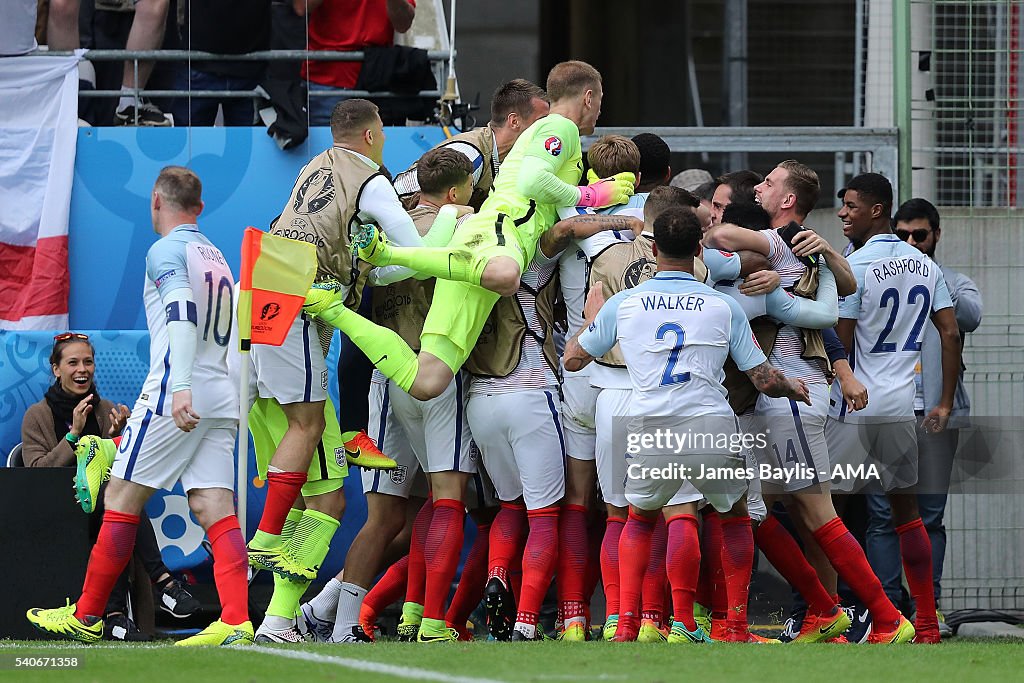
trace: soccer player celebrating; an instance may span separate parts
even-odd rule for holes
[[[190,508],[206,532],[213,549],[215,582],[222,606],[221,618],[199,633],[176,645],[235,645],[253,643],[253,630],[248,618],[248,591],[244,542],[234,510],[234,451],[238,415],[237,388],[229,377],[227,358],[232,343],[233,277],[221,252],[200,232],[196,224],[203,207],[200,179],[189,169],[170,165],[159,173],[151,198],[152,225],[160,238],[147,252],[144,300],[150,340],[150,370],[121,439],[104,501],[106,508],[99,537],[91,553],[81,597],[73,604],[57,609],[29,609],[28,621],[44,632],[84,642],[96,642],[103,634],[103,614],[111,589],[130,559],[142,508],[156,489],[170,489],[179,478],[188,495]],[[192,386],[203,388],[193,395]]]
[[[298,316],[281,347],[258,346],[251,352],[260,398],[275,398],[287,419],[287,429],[269,463],[267,499],[258,530],[249,545],[250,565],[271,570],[300,582],[313,580],[327,550],[344,508],[344,495],[335,478],[320,478],[320,463],[312,461],[324,433],[327,378],[325,351],[308,315]],[[397,243],[416,246],[424,243],[386,176],[381,171],[384,140],[383,126],[376,106],[365,99],[348,99],[335,106],[330,123],[334,145],[311,160],[299,174],[283,214],[272,224],[271,233],[316,244],[319,280],[329,279],[346,284],[337,295],[347,305],[357,308],[369,269],[355,266],[349,253],[350,235],[357,225],[374,222]],[[306,498],[302,537],[310,541],[302,551],[282,534],[289,511],[301,491]],[[429,236],[446,244],[452,231],[448,230]],[[329,339],[332,331],[320,325],[320,339]]]
[[[851,623],[848,616],[838,607],[835,595],[836,572],[870,610],[878,629],[872,636],[876,642],[907,642],[914,636],[913,626],[893,607],[867,562],[865,554],[839,518],[832,503],[827,475],[830,463],[824,427],[828,410],[828,389],[821,364],[803,358],[804,344],[800,330],[788,324],[780,328],[771,356],[788,373],[807,379],[812,397],[810,408],[764,396],[758,397],[757,414],[771,416],[773,423],[767,451],[778,465],[805,462],[805,470],[784,484],[783,502],[808,533],[805,539],[809,554],[821,552],[813,570],[792,537],[771,514],[757,529],[757,541],[769,560],[805,598],[809,607],[798,640],[821,641],[839,637]],[[857,289],[849,264],[824,240],[808,229],[796,234],[789,248],[778,229],[757,232],[722,224],[710,230],[705,241],[727,249],[747,248],[767,255],[772,266],[782,276],[784,287],[796,283],[807,268],[798,258],[821,253],[835,276],[838,293],[846,296]],[[783,161],[755,189],[756,197],[779,229],[792,221],[801,224],[816,203],[820,188],[816,172],[797,161]]]
[[[892,188],[888,180],[875,172],[855,176],[846,187],[839,214],[845,235],[860,247],[849,256],[858,285],[856,293],[842,300],[837,331],[850,356],[855,375],[866,387],[870,401],[856,414],[846,414],[844,402],[836,396],[835,420],[829,422],[829,442],[839,463],[877,462],[881,467],[881,485],[888,495],[909,587],[917,608],[916,642],[940,642],[935,604],[931,542],[919,514],[914,486],[917,482],[917,440],[914,410],[915,366],[920,360],[921,336],[925,319],[930,319],[938,330],[942,349],[942,393],[938,404],[924,417],[922,428],[932,433],[944,430],[952,409],[961,364],[960,335],[951,298],[941,271],[928,257],[891,233]],[[848,491],[853,481],[838,482],[838,487]],[[878,627],[873,615],[873,634]]]
[[[467,204],[478,210],[491,191],[501,163],[505,158],[520,135],[539,118],[548,114],[550,107],[547,96],[543,89],[531,82],[523,79],[515,79],[499,86],[492,98],[490,107],[491,121],[485,126],[457,134],[439,144],[434,149],[445,147],[459,152],[466,156],[472,164],[473,192]],[[419,202],[418,194],[421,190],[416,170],[419,162],[397,175],[394,181],[395,188],[405,205],[414,208]]]
[[[420,354],[416,354],[400,336],[359,316],[355,311],[339,310],[328,322],[338,327],[397,385],[417,399],[426,400],[441,395],[472,350],[492,307],[501,295],[512,296],[519,290],[521,275],[534,256],[540,236],[555,223],[558,207],[603,206],[620,203],[634,191],[634,177],[630,173],[577,188],[582,168],[579,135],[592,133],[599,114],[603,93],[600,73],[587,63],[572,61],[556,65],[548,76],[547,91],[552,102],[550,114],[538,120],[520,136],[505,159],[491,195],[476,214],[461,225],[447,247],[406,249],[390,245],[378,228],[368,226],[357,240],[359,257],[377,266],[406,266],[425,276],[437,276],[434,299],[423,328]],[[331,304],[331,296],[313,290],[307,311],[316,315]]]
[[[604,302],[600,286],[594,286],[588,299],[586,326],[568,342],[564,356],[565,367],[576,370],[619,344],[629,372],[633,391],[631,414],[639,417],[672,416],[672,427],[681,432],[693,427],[735,436],[737,426],[720,380],[725,361],[730,355],[763,393],[809,402],[808,389],[801,379],[789,379],[772,367],[757,346],[743,311],[734,300],[694,280],[694,259],[701,254],[701,226],[693,209],[669,208],[653,222],[657,271],[653,278]],[[621,593],[634,593],[647,564],[656,517],[662,511],[668,526],[667,570],[672,588],[674,617],[669,642],[707,642],[707,635],[693,620],[693,602],[699,568],[696,503],[669,504],[686,478],[727,518],[725,525],[743,531],[730,538],[723,559],[731,604],[745,611],[753,554],[753,541],[745,505],[746,480],[733,478],[716,482],[700,475],[665,478],[648,478],[627,472],[625,495],[630,505],[629,519],[620,538]],[[724,449],[690,447],[681,455],[663,456],[641,448],[629,470],[673,462],[697,472],[706,468],[744,468],[743,458]],[[639,626],[636,614],[619,614],[616,640],[634,640]]]

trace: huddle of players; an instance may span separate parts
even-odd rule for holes
[[[857,249],[848,262],[813,232],[774,230],[804,219],[817,200],[817,176],[797,162],[782,162],[753,191],[771,223],[761,231],[715,222],[690,194],[661,185],[668,176],[643,179],[638,146],[622,138],[601,139],[588,154],[593,172],[583,187],[580,135],[593,133],[603,97],[600,74],[584,62],[565,62],[552,69],[545,92],[521,80],[502,87],[511,103],[484,129],[463,134],[420,159],[404,206],[381,168],[384,134],[375,106],[364,100],[342,101],[332,114],[333,145],[302,170],[288,204],[270,231],[316,244],[320,276],[283,346],[252,349],[255,384],[274,448],[256,453],[269,485],[258,532],[248,545],[250,566],[274,571],[276,589],[256,640],[298,643],[307,628],[317,639],[350,642],[372,640],[374,612],[405,594],[400,635],[429,643],[459,639],[469,613],[483,597],[495,639],[538,640],[538,612],[553,577],[557,579],[561,638],[581,641],[589,635],[589,599],[600,577],[608,597],[605,637],[616,640],[752,641],[745,614],[755,540],[809,605],[798,640],[840,640],[850,621],[835,597],[837,574],[872,612],[874,642],[905,642],[916,629],[895,609],[832,505],[828,484],[813,473],[828,470],[829,455],[853,461],[884,451],[906,466],[914,453],[913,374],[922,326],[929,312],[943,339],[944,401],[925,421],[941,430],[952,404],[959,350],[948,292],[931,261],[890,234],[891,187],[875,173],[857,177],[849,185],[840,217]],[[609,431],[619,416],[674,416],[673,428],[713,424],[719,434],[738,435],[752,413],[772,420],[767,453],[808,463],[811,480],[791,481],[760,499],[754,482],[621,478],[625,452]],[[299,600],[319,569],[344,510],[345,443],[329,421],[323,345],[331,326],[341,329],[379,368],[371,396],[376,444],[402,464],[393,473],[363,472],[370,518],[350,551],[344,572],[299,609]],[[917,478],[909,465],[888,479],[908,580],[918,608],[917,640],[937,641],[929,543],[908,488]],[[70,638],[92,623],[69,610],[40,610],[33,622]],[[445,609],[462,546],[467,507],[479,528],[456,595]],[[753,456],[713,450],[687,452],[680,461],[721,467],[749,463]],[[236,617],[217,624],[203,642],[226,644],[248,640]],[[797,522],[807,555],[764,507],[782,501]],[[561,365],[554,347],[557,300],[564,300],[571,333]],[[365,283],[378,286],[372,322],[355,312]],[[594,529],[595,480],[608,510],[604,534]],[[409,550],[367,594],[375,575],[404,549],[403,528],[411,530]],[[181,373],[173,339],[166,359],[153,372]],[[641,448],[633,464],[659,464],[669,456]],[[197,423],[175,393],[174,420]],[[128,439],[131,456],[119,461],[128,481],[138,448]],[[766,358],[751,328],[750,317],[772,348]],[[832,362],[837,378],[830,403],[825,370]],[[151,273],[156,292],[172,270]],[[136,439],[140,440],[154,417],[144,415]],[[200,204],[180,223],[193,225]],[[461,216],[472,195],[477,211]]]
[[[798,229],[819,196],[816,174],[796,161],[783,162],[753,189],[754,206],[739,203],[745,171],[725,178],[708,213],[691,194],[668,186],[667,149],[663,177],[644,178],[637,144],[622,138],[603,138],[590,149],[591,184],[575,188],[581,167],[578,134],[591,132],[601,103],[600,75],[586,64],[571,62],[556,66],[549,79],[550,116],[539,88],[495,126],[459,135],[426,155],[417,165],[418,193],[409,171],[395,181],[408,197],[421,236],[438,232],[440,207],[465,201],[472,172],[478,213],[460,220],[450,241],[422,247],[400,247],[385,225],[364,227],[356,237],[355,253],[372,265],[371,283],[405,267],[416,275],[375,293],[374,324],[355,314],[332,282],[310,291],[306,312],[341,329],[377,364],[370,418],[378,447],[401,463],[396,473],[363,472],[368,500],[397,498],[381,505],[369,503],[375,563],[355,584],[349,568],[301,609],[316,636],[337,641],[370,640],[378,609],[405,596],[399,634],[422,641],[455,640],[482,595],[495,639],[538,639],[537,612],[554,575],[557,581],[561,638],[586,639],[589,599],[600,577],[608,600],[607,639],[762,641],[747,630],[745,609],[755,542],[810,605],[798,641],[841,641],[851,619],[838,605],[836,582],[840,576],[871,612],[875,642],[937,641],[929,545],[909,489],[916,480],[913,412],[907,412],[921,328],[929,314],[947,341],[952,315],[946,286],[926,258],[890,234],[891,188],[883,177],[866,173],[849,183],[840,215],[858,251],[847,261],[814,232]],[[719,433],[740,433],[758,417],[770,421],[771,435],[759,458],[803,474],[759,495],[757,482],[652,481],[625,476],[624,451],[611,435],[615,417],[673,415],[716,425]],[[882,483],[891,492],[907,574],[918,609],[917,629],[887,600],[862,551],[837,515],[828,489],[830,462],[889,461]],[[444,608],[462,546],[465,509],[469,508],[479,530],[451,607]],[[555,306],[565,302],[570,334],[591,327],[569,343],[562,368],[555,353]],[[391,566],[368,596],[367,589],[385,556],[400,554],[402,525],[411,529],[410,553]],[[749,466],[754,454],[690,453],[687,461]],[[732,199],[737,222],[761,209],[769,220],[761,231],[719,222]],[[779,501],[798,525],[805,551],[766,509]],[[522,137],[503,155],[495,131],[512,123]],[[594,531],[595,481],[607,508],[606,532]],[[939,430],[949,412],[940,407],[926,421]],[[584,292],[594,283],[601,285],[585,309]],[[915,310],[897,316],[900,300]],[[704,500],[699,536],[696,504]],[[766,339],[767,359],[754,340]],[[605,293],[615,305],[599,309]]]

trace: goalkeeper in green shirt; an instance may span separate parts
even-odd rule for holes
[[[305,311],[339,328],[395,383],[417,399],[427,400],[442,394],[469,355],[492,308],[500,296],[512,296],[518,291],[521,273],[533,259],[540,238],[557,220],[560,207],[602,207],[622,203],[633,193],[635,177],[629,172],[577,188],[582,172],[581,134],[592,134],[600,111],[603,94],[600,72],[584,62],[570,61],[557,64],[548,75],[547,89],[551,104],[550,114],[538,120],[520,136],[501,165],[493,190],[478,212],[459,225],[446,248],[390,246],[377,226],[365,226],[355,240],[359,257],[376,266],[404,266],[424,277],[438,277],[432,303],[424,324],[419,356],[394,332],[374,324],[343,305],[328,288],[310,290]]]

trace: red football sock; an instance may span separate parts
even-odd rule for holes
[[[105,616],[105,608],[114,585],[127,565],[133,550],[140,516],[107,509],[104,513],[101,528],[96,542],[91,551],[84,583],[82,595],[77,602],[75,616],[80,619],[88,616],[101,617]]]
[[[899,623],[900,614],[885,594],[880,582],[872,570],[861,547],[849,532],[841,519],[836,517],[813,532],[813,536],[840,577],[850,588],[861,602],[867,606],[871,614],[873,622],[878,628],[879,632],[888,632],[896,629]]]
[[[899,537],[900,547],[905,574],[916,609],[915,627],[920,626],[921,631],[938,629],[935,602],[933,578],[932,549],[929,537],[921,519],[919,518],[895,528]]]
[[[691,632],[697,628],[693,616],[694,599],[701,561],[700,546],[698,538],[696,516],[681,514],[672,517],[668,522],[666,565],[667,573],[671,588],[674,620],[682,623]]]
[[[448,625],[459,628],[465,627],[470,615],[482,599],[486,583],[490,524],[478,524],[476,537],[464,563],[458,586],[445,616],[445,620]]]
[[[748,640],[747,606],[753,560],[754,548],[750,516],[722,518],[722,566],[728,600],[728,639],[743,642]]]
[[[430,530],[433,513],[433,499],[429,496],[414,520],[410,542],[409,561],[407,577],[405,602],[410,602],[423,605],[425,598],[426,584],[425,545]]]
[[[405,594],[409,563],[409,555],[406,555],[390,566],[379,580],[365,596],[360,611],[360,623],[373,623],[385,608],[403,598]]]
[[[641,589],[641,618],[655,621],[659,626],[663,624],[664,620],[667,578],[666,573],[666,560],[667,528],[663,516],[659,514],[652,533],[650,554]]]
[[[269,472],[267,476],[267,493],[263,511],[258,528],[263,532],[274,535],[280,535],[285,520],[307,480],[307,472]]]
[[[814,569],[810,566],[796,541],[774,515],[769,514],[759,526],[755,534],[757,544],[768,560],[791,586],[798,590],[807,603],[809,611],[813,614],[827,615],[833,612],[836,604],[821,583]]]
[[[557,580],[560,605],[563,611],[563,618],[570,619],[583,616],[583,606],[586,575],[588,546],[586,508],[578,505],[566,505],[561,508],[559,534],[559,546]]]
[[[529,531],[523,555],[523,579],[520,598],[517,602],[518,610],[517,621],[534,625],[542,603],[551,582],[558,559],[558,531],[559,509],[556,505],[550,507],[528,511]]]
[[[488,579],[497,576],[508,588],[511,566],[515,558],[521,557],[527,529],[527,518],[525,506],[511,503],[502,503],[500,510],[491,524],[488,554]],[[517,591],[515,597],[520,598]]]
[[[462,501],[451,499],[436,499],[434,503],[433,515],[426,541],[424,557],[426,568],[426,590],[423,617],[440,620],[444,618],[445,606],[458,566],[464,540],[465,506]]]
[[[237,517],[233,514],[225,517],[212,524],[207,533],[213,551],[215,583],[222,608],[221,621],[230,625],[239,625],[249,620],[248,611],[248,562],[246,548]]]
[[[641,587],[651,551],[651,542],[656,520],[644,518],[630,511],[625,525],[622,530],[619,543],[619,617],[617,634],[621,632],[634,637],[639,628]]]
[[[584,584],[584,596],[583,600],[589,623],[589,609],[590,603],[596,589],[597,584],[601,579],[601,557],[603,540],[605,532],[605,521],[603,517],[595,521],[593,516],[587,526],[588,542],[585,579]]]
[[[702,573],[706,574],[707,594],[706,601],[700,603],[710,610],[712,619],[724,623],[727,617],[728,600],[722,565],[722,520],[719,514],[713,510],[701,514],[704,524],[701,534]]]
[[[620,610],[620,603],[619,596],[620,592],[619,579],[620,575],[619,562],[619,546],[621,534],[627,521],[619,518],[609,517],[606,522],[606,527],[601,549],[601,576],[606,599],[606,616],[617,615]]]

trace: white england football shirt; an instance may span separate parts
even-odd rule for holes
[[[690,274],[679,272],[659,272],[651,280],[617,294],[606,302],[594,323],[580,335],[579,342],[585,351],[595,357],[603,355],[618,341],[626,362],[633,392],[630,412],[637,415],[668,416],[732,415],[723,383],[725,361],[730,354],[740,370],[747,370],[765,362],[766,358],[757,345],[745,315],[735,300],[697,281]]]
[[[170,354],[167,324],[170,319],[190,320],[197,325],[197,346],[192,372],[192,406],[201,417],[238,418],[238,388],[230,379],[227,354],[235,352],[237,330],[233,329],[234,280],[224,255],[193,225],[181,225],[153,244],[146,256],[146,275],[143,294],[150,340],[150,368],[137,404],[148,408],[158,415],[171,415]],[[182,288],[190,289],[194,308],[188,304],[183,312],[177,302],[170,302],[168,295]]]
[[[864,409],[848,415],[838,384],[833,385],[832,414],[849,422],[863,421],[866,417],[875,422],[900,421],[914,416],[915,378],[914,369],[920,358],[921,342],[925,327],[932,313],[953,305],[939,267],[926,255],[891,234],[875,235],[847,258],[857,281],[857,292],[840,300],[839,318],[856,319],[854,346],[850,362],[856,376],[868,389],[869,403]]]

